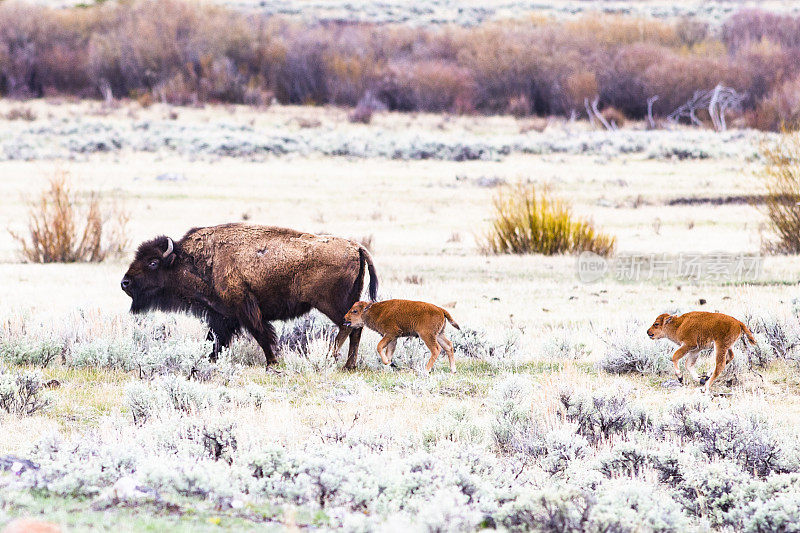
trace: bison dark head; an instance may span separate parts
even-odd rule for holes
[[[177,255],[179,251],[172,239],[162,236],[141,244],[136,253],[135,258],[121,281],[121,289],[132,298],[131,311],[135,313],[142,312],[152,309],[175,310],[181,307],[173,292],[177,266]]]

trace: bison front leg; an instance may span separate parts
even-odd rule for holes
[[[239,330],[239,325],[233,320],[215,314],[207,316],[209,328],[210,328],[206,338],[209,341],[213,342],[212,352],[209,356],[211,362],[216,362],[221,351],[229,346],[234,334]]]

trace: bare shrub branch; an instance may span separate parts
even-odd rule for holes
[[[767,251],[783,253],[800,253],[800,181],[800,133],[785,134],[773,142],[766,142],[759,148],[765,163],[761,176],[766,191],[764,208],[771,228],[777,236],[777,241],[766,244]]]
[[[11,236],[20,244],[22,257],[27,261],[36,263],[69,262],[101,262],[110,255],[122,252],[127,243],[126,228],[129,218],[128,213],[114,202],[104,210],[99,192],[91,192],[82,210],[80,196],[71,190],[67,172],[58,170],[49,182],[49,186],[38,197],[28,201],[28,236],[10,230]]]

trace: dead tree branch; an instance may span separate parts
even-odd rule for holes
[[[727,112],[740,110],[746,94],[740,93],[734,89],[718,84],[713,90],[696,91],[691,99],[667,116],[669,121],[676,123],[683,119],[687,119],[692,123],[699,126],[703,123],[696,117],[696,111],[703,108],[707,109],[713,126],[716,131],[725,131],[727,127],[725,116]]]

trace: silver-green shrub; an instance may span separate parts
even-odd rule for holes
[[[624,478],[606,480],[595,492],[596,498],[589,512],[585,530],[594,533],[633,533],[643,531],[663,533],[682,532],[687,530],[689,522],[680,505],[673,500],[668,492],[659,490],[649,483],[636,479]]]
[[[536,531],[544,533],[583,533],[586,529],[589,513],[595,501],[595,497],[590,492],[567,485],[532,491],[504,504],[497,513],[497,523],[512,531]]]
[[[771,533],[778,532],[787,533],[800,531],[800,490],[789,493],[779,494],[758,505],[744,521],[743,528],[744,533]]]
[[[434,418],[433,422],[424,429],[422,438],[424,446],[428,449],[440,441],[445,440],[467,444],[479,444],[483,439],[484,435],[483,428],[475,423],[472,418],[472,414],[463,406],[457,406],[446,410]]]
[[[580,360],[585,358],[591,352],[585,343],[579,338],[577,331],[569,329],[560,329],[552,332],[545,338],[542,344],[542,354],[546,359],[559,360]]]
[[[62,340],[53,337],[41,338],[36,338],[24,337],[22,338],[6,339],[0,343],[0,361],[4,361],[8,364],[22,366],[34,366],[45,368],[68,350],[65,344]]]
[[[518,328],[508,327],[499,338],[495,338],[484,331],[463,326],[461,330],[452,330],[449,337],[453,344],[456,357],[473,358],[493,362],[499,362],[511,359],[519,355],[521,348],[521,334]]]
[[[41,373],[32,371],[12,372],[0,368],[0,409],[11,414],[21,416],[29,416],[46,409],[52,404],[52,398],[44,389],[44,384]]]
[[[652,420],[649,414],[641,408],[631,403],[626,394],[620,391],[587,395],[577,393],[567,388],[562,388],[558,395],[563,415],[566,420],[577,425],[576,433],[583,436],[592,443],[596,443],[602,439],[607,439],[615,435],[625,435],[632,431],[647,431],[652,425]]]
[[[597,365],[600,370],[613,374],[640,373],[658,375],[668,375],[672,374],[671,352],[666,342],[650,340],[645,333],[647,326],[639,321],[631,320],[618,328],[608,329],[601,335],[601,339],[605,345],[605,351]]]

